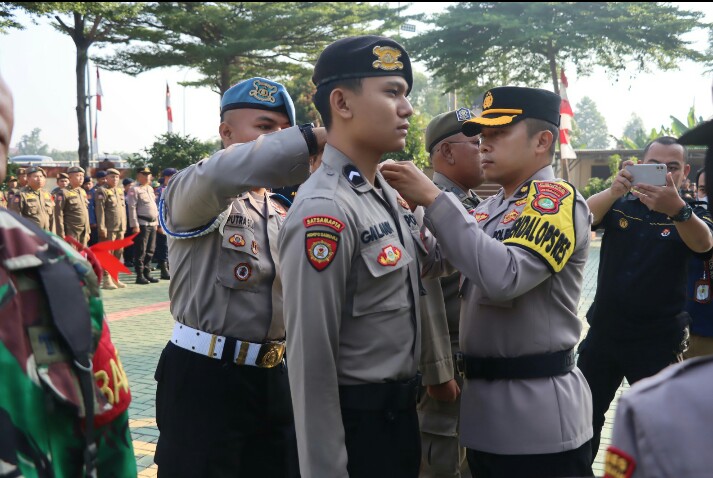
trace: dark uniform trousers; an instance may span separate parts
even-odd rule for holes
[[[149,271],[151,264],[151,260],[153,256],[155,248],[157,231],[157,226],[146,226],[140,225],[140,231],[134,240],[134,267],[138,274],[144,270]]]
[[[401,478],[418,478],[421,458],[421,447],[418,416],[416,408],[417,396],[420,384],[420,375],[409,381],[393,383],[340,386],[340,397],[342,418],[345,434],[345,443],[348,459],[347,468],[350,478],[369,478],[378,477]]]
[[[677,355],[680,351],[683,332],[663,334],[657,337],[648,336],[639,341],[628,337],[625,341],[619,341],[592,328],[579,347],[577,365],[586,379],[592,392],[593,404],[593,423],[594,435],[592,441],[592,462],[596,457],[600,443],[601,431],[605,422],[605,416],[623,379],[626,378],[630,385],[642,379],[655,375],[669,365],[678,361]]]
[[[156,235],[156,244],[154,258],[157,263],[160,264],[168,261],[168,254],[167,235],[158,233]]]
[[[183,349],[169,342],[161,355],[155,375],[157,383],[156,403],[158,428],[161,433],[155,456],[159,477],[182,478],[264,477],[285,478],[299,477],[297,450],[287,370],[284,363],[273,368],[262,368],[235,364],[202,356]],[[174,402],[173,397],[181,395],[183,399]],[[176,431],[170,428],[177,425]]]

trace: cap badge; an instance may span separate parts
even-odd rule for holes
[[[483,109],[487,109],[491,107],[493,103],[493,99],[492,92],[488,91],[485,96],[483,102]]]
[[[398,70],[402,70],[404,66],[402,62],[398,61],[398,58],[403,54],[400,50],[396,48],[388,46],[375,46],[373,49],[373,54],[379,58],[372,63],[373,68],[389,71]]]
[[[277,92],[278,88],[277,86],[258,80],[253,81],[253,89],[249,92],[249,96],[253,97],[259,101],[264,102],[275,103],[276,99],[272,95]]]
[[[456,116],[458,121],[461,122],[468,120],[472,118],[472,115],[470,110],[464,107],[460,108],[456,111]]]

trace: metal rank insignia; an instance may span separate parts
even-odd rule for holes
[[[458,121],[461,122],[472,119],[472,114],[470,110],[468,108],[462,107],[457,110],[456,111],[456,116]]]
[[[253,97],[258,100],[264,102],[275,103],[276,99],[272,95],[278,91],[278,87],[256,79],[253,83],[253,89],[249,92],[249,96]]]
[[[385,70],[387,71],[402,70],[404,66],[402,62],[398,61],[398,58],[403,54],[399,49],[389,46],[375,46],[373,49],[373,54],[379,58],[372,63],[373,68]]]

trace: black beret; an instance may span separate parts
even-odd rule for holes
[[[410,59],[404,48],[398,43],[390,38],[372,35],[349,37],[338,40],[327,46],[321,54],[316,63],[312,79],[317,88],[337,80],[381,76],[402,76],[408,83],[407,96],[410,92],[413,84],[413,79]]]
[[[475,136],[481,132],[482,127],[506,127],[526,118],[533,118],[546,121],[558,127],[560,123],[560,115],[561,97],[554,93],[543,89],[507,86],[494,88],[485,93],[482,104],[483,110],[480,115],[463,123],[462,132],[468,136]]]
[[[135,181],[134,180],[130,178],[126,178],[122,180],[122,185],[126,186],[127,185],[131,184]]]

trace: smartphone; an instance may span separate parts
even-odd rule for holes
[[[667,166],[664,164],[637,164],[626,166],[626,170],[630,172],[633,177],[632,184],[639,184],[637,183],[659,186],[665,186],[666,182]]]

